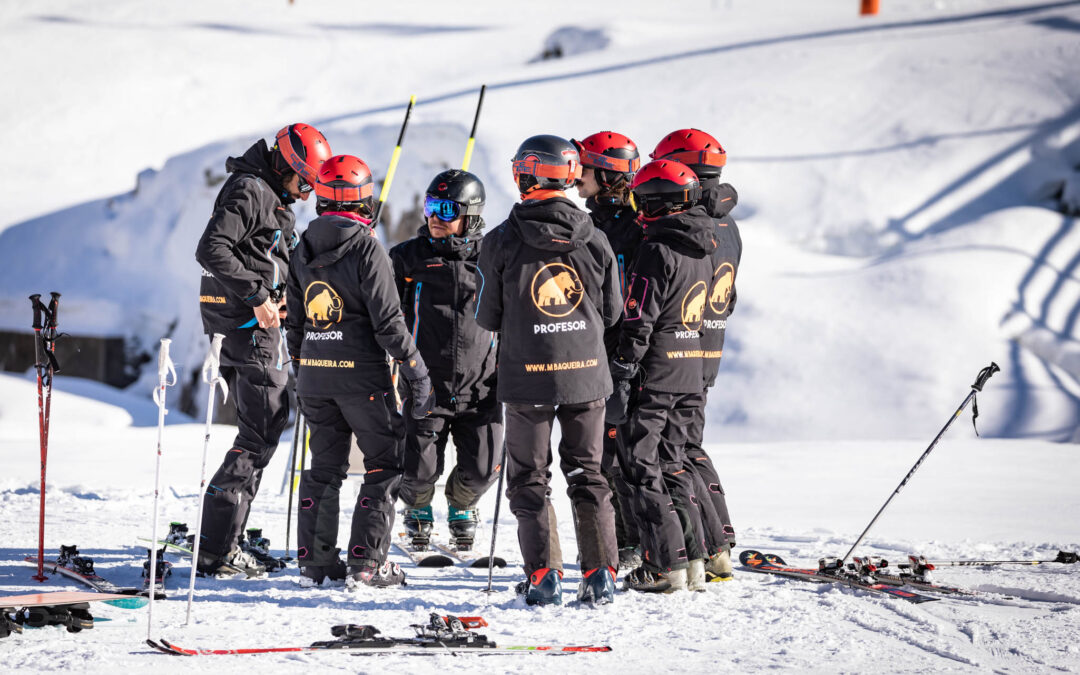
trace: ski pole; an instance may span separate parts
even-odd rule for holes
[[[189,592],[184,626],[189,624],[190,620],[201,539],[201,524],[205,499],[206,479],[205,475],[208,450],[210,438],[216,388],[221,388],[223,402],[228,396],[228,385],[220,375],[220,354],[224,335],[215,332],[212,337],[210,349],[202,367],[202,379],[209,387],[204,432],[204,444],[200,474],[199,502],[192,551],[192,560],[189,584]]]
[[[971,390],[957,409],[908,473],[889,497],[838,564],[838,566],[842,567],[894,497],[900,492],[934,448],[952,424],[961,414],[967,406],[969,402],[973,402],[977,393],[982,391],[983,387],[992,375],[1000,370],[999,366],[992,361],[991,364],[980,371],[975,382],[970,386]],[[973,415],[978,416],[976,403]]]
[[[160,486],[160,470],[161,466],[163,430],[167,411],[165,406],[166,400],[166,387],[174,385],[177,381],[174,365],[169,356],[169,346],[172,340],[161,337],[158,362],[158,386],[154,391],[153,398],[159,409],[154,492],[152,527],[152,543],[150,557],[150,570],[152,575],[156,576],[158,505]],[[152,629],[152,616],[156,586],[151,576],[149,598],[147,635],[150,640]]]
[[[1080,562],[1080,554],[1073,552],[1059,551],[1055,559],[1029,560],[960,560],[930,561],[931,564],[937,567],[958,566],[986,566],[1011,564],[1026,565],[1049,564],[1057,563],[1068,564],[1072,564]]]
[[[470,164],[475,142],[475,138],[486,88],[486,84],[481,87],[472,127],[462,163],[462,170],[467,172]]]
[[[291,560],[290,551],[292,514],[292,508],[294,496],[296,489],[297,456],[297,451],[300,435],[302,428],[303,417],[298,405],[297,407],[292,446],[289,460],[290,470],[289,474],[287,474],[289,483],[289,491],[287,513],[286,548],[285,561]]]
[[[40,497],[38,563],[37,574],[32,577],[41,583],[48,578],[44,573],[44,549],[43,545],[44,529],[45,486],[46,476],[47,442],[45,427],[45,411],[43,391],[43,383],[45,366],[43,353],[42,332],[43,327],[42,317],[43,311],[47,311],[40,301],[40,294],[34,294],[28,297],[32,303],[33,313],[33,321],[32,325],[35,335],[35,367],[37,374],[38,408],[39,412],[40,466]]]
[[[491,543],[489,555],[488,574],[488,580],[485,592],[491,594],[495,554],[496,538],[501,504],[507,452],[506,430],[504,425],[504,434],[502,456],[500,460],[498,482],[496,496],[496,502],[492,527]]]
[[[384,205],[389,193],[390,187],[392,183],[400,157],[403,140],[405,135],[414,105],[416,100],[416,96],[412,95],[409,102],[395,148],[393,152],[388,170],[381,189],[379,198],[371,224],[372,229],[377,225],[381,217]]]

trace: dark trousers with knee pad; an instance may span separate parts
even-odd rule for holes
[[[238,433],[222,464],[210,480],[206,491],[201,528],[200,553],[210,557],[225,557],[237,547],[238,539],[246,524],[252,502],[258,491],[263,470],[269,463],[276,449],[281,433],[287,425],[289,410],[287,389],[288,373],[283,354],[283,343],[279,329],[265,330],[256,328],[231,331],[222,343],[220,374],[225,380],[236,406]]]
[[[620,467],[618,458],[621,453],[619,446],[622,442],[622,425],[604,424],[602,471],[612,491],[612,504],[615,516],[616,536],[619,548],[634,547],[640,545],[639,529],[633,509],[633,492],[627,484]]]
[[[700,482],[699,494],[707,495],[701,501],[702,518],[705,529],[706,540],[710,553],[726,550],[735,543],[735,532],[727,506],[725,493],[712,460],[702,447],[704,432],[707,391],[693,397],[687,402],[694,407],[694,415],[688,428],[685,452],[686,466],[696,474]]]
[[[393,391],[325,397],[301,397],[300,404],[310,431],[311,466],[302,473],[299,490],[298,557],[300,565],[331,565],[339,558],[337,545],[340,488],[347,475],[352,434],[363,454],[365,473],[353,513],[347,556],[348,565],[358,565],[362,559],[384,562],[390,545],[394,515],[394,505],[400,488],[404,456],[404,424],[395,406]]]
[[[437,406],[428,417],[417,420],[406,414],[405,420],[406,430],[405,471],[399,496],[408,506],[418,508],[431,505],[434,495],[436,482],[443,472],[445,446],[452,435],[458,461],[447,478],[445,493],[449,504],[458,509],[473,509],[481,497],[495,481],[501,456],[501,447],[503,431],[501,407],[494,397],[490,397],[478,406],[456,412]]]
[[[550,442],[554,420],[558,419],[562,435],[558,448],[560,466],[568,485],[567,491],[572,503],[578,546],[578,557],[582,571],[604,567],[618,568],[618,555],[610,490],[601,470],[603,421],[605,400],[559,405],[506,404],[507,490],[510,507],[518,521],[518,537],[526,575],[540,568],[563,569],[563,563],[554,510],[549,501],[552,457]]]
[[[660,392],[645,388],[641,391],[637,404],[624,428],[625,436],[620,461],[626,481],[634,493],[634,509],[638,524],[646,566],[655,571],[685,568],[688,561],[707,556],[693,473],[686,470],[684,450],[687,428],[693,413],[688,401],[692,395]]]

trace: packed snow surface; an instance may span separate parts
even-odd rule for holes
[[[746,248],[718,386],[711,392],[707,447],[722,475],[739,543],[811,567],[821,555],[843,555],[963,400],[978,371],[992,360],[1003,367],[979,397],[978,439],[966,410],[874,526],[859,552],[897,561],[914,552],[935,559],[1043,559],[1080,548],[1079,384],[1080,236],[1074,215],[1080,203],[1080,3],[1009,0],[888,0],[877,17],[858,17],[858,0],[799,2],[724,0],[659,8],[657,2],[547,3],[542,11],[512,3],[360,3],[332,0],[157,3],[50,1],[0,4],[0,51],[5,73],[6,207],[0,218],[0,330],[28,330],[30,293],[63,292],[63,332],[123,337],[151,356],[160,337],[170,337],[180,376],[190,379],[206,354],[196,302],[199,270],[192,256],[228,157],[295,120],[317,125],[337,152],[360,155],[383,177],[409,95],[419,97],[389,201],[387,243],[418,226],[406,216],[436,171],[460,164],[480,84],[488,85],[472,168],[487,184],[487,223],[498,224],[514,200],[508,160],[522,139],[540,132],[579,138],[607,128],[635,138],[644,156],[671,129],[694,126],[716,135],[729,153],[724,175],[740,192],[737,218]],[[151,634],[188,647],[298,646],[329,638],[331,624],[368,623],[397,636],[433,611],[485,616],[499,644],[610,644],[614,652],[535,663],[536,656],[361,660],[339,653],[174,660],[146,648],[147,611],[94,606],[111,621],[80,635],[44,628],[0,640],[4,666],[14,671],[227,668],[382,670],[633,672],[704,670],[1080,672],[1080,565],[941,567],[937,580],[983,592],[981,596],[914,605],[876,595],[737,571],[734,580],[699,594],[653,596],[619,593],[613,606],[527,608],[511,589],[521,576],[514,518],[502,503],[496,549],[511,565],[495,572],[490,596],[485,571],[407,569],[409,586],[393,590],[301,589],[294,568],[263,581],[198,581],[192,623],[184,625],[188,563],[176,557],[168,601],[156,604]],[[152,516],[157,410],[149,397],[156,374],[148,372],[125,392],[60,375],[54,392],[48,463],[46,549],[75,543],[116,583],[137,585]],[[75,587],[60,576],[38,585],[21,558],[36,550],[39,465],[36,386],[30,372],[0,375],[0,595]],[[162,453],[159,518],[194,524],[203,444],[202,415],[184,416],[171,389]],[[282,555],[286,548],[288,432],[266,475],[251,517]],[[572,519],[560,476],[552,490],[567,558],[566,597],[576,591]],[[235,432],[215,424],[208,463],[215,468]],[[488,545],[495,505],[494,489],[481,504],[483,545]],[[297,210],[301,226],[314,215],[308,202]],[[558,41],[562,57],[537,60]]]

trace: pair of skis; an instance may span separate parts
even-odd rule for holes
[[[411,537],[407,533],[403,532],[398,535],[395,545],[399,550],[407,555],[417,567],[429,567],[434,568],[460,566],[474,568],[487,568],[492,558],[473,546],[467,548],[460,548],[449,543],[445,543],[435,535],[430,536],[427,545],[415,545]],[[494,560],[494,567],[505,568],[507,563],[504,558],[496,556]]]
[[[427,624],[413,624],[415,635],[411,637],[383,637],[375,626],[350,624],[331,627],[334,640],[316,642],[308,646],[284,646],[278,647],[210,649],[181,647],[166,640],[147,640],[147,644],[158,651],[177,656],[220,655],[332,651],[348,651],[359,654],[406,654],[410,655],[429,654],[555,654],[600,653],[612,651],[610,646],[596,645],[562,646],[558,645],[519,645],[501,646],[484,635],[477,633],[472,629],[488,626],[482,617],[454,617],[432,613]]]
[[[54,574],[59,574],[85,585],[100,593],[125,596],[121,599],[109,600],[108,604],[129,608],[137,608],[147,605],[150,588],[122,587],[113,583],[96,573],[91,559],[80,555],[76,546],[63,546],[60,557],[47,561],[33,555],[24,558],[25,563],[43,568]],[[155,599],[165,599],[166,595],[159,585],[154,592]]]

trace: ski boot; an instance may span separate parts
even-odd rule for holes
[[[475,537],[476,528],[478,521],[478,513],[476,508],[458,509],[449,504],[448,526],[450,531],[450,541],[451,545],[462,551],[471,550]]]
[[[258,528],[248,528],[247,536],[241,535],[238,542],[240,549],[255,559],[264,566],[267,572],[279,572],[287,566],[284,560],[272,556],[269,552],[270,541],[262,536],[262,531]]]
[[[405,574],[397,563],[387,561],[380,565],[376,560],[362,559],[359,564],[347,566],[346,585],[349,590],[356,590],[363,586],[382,587],[407,586]]]
[[[595,568],[585,572],[578,591],[578,601],[597,605],[608,604],[614,601],[616,570],[608,568]]]
[[[531,573],[528,579],[518,583],[515,589],[519,595],[524,595],[527,605],[562,605],[562,571],[548,568],[539,568]]]
[[[267,574],[265,566],[252,556],[238,547],[225,557],[212,553],[200,551],[198,563],[198,571],[204,575],[220,579],[230,579],[239,577],[250,578],[265,578]]]
[[[733,577],[733,569],[731,561],[730,548],[725,549],[711,556],[705,564],[705,578],[707,582],[721,582],[730,581]]]
[[[0,612],[0,639],[8,636],[13,632],[22,634],[23,630],[22,625],[17,622],[13,616],[4,611],[5,612]]]
[[[300,578],[298,583],[304,588],[326,585],[326,581],[335,582],[344,582],[348,574],[346,564],[337,558],[333,563],[326,565],[319,565],[301,564],[300,569]]]
[[[163,538],[165,543],[181,547],[189,547],[188,536],[189,538],[187,523],[174,522],[170,522],[169,526],[170,528],[168,534]]]
[[[705,563],[704,559],[699,558],[690,561],[687,570],[687,589],[696,592],[705,592],[706,588],[706,583]]]
[[[57,559],[57,564],[61,566],[69,568],[81,575],[89,577],[96,576],[93,561],[90,557],[80,555],[76,545],[67,546],[61,545],[60,549],[60,553]]]
[[[652,571],[642,565],[624,578],[624,590],[632,590],[653,593],[669,593],[687,589],[687,569],[670,570],[665,572]]]
[[[641,566],[643,562],[639,548],[636,546],[627,546],[619,549],[619,569],[633,570]]]
[[[418,508],[407,507],[404,512],[403,522],[407,532],[411,538],[412,547],[418,551],[423,551],[428,549],[433,525],[433,514],[431,505]]]

